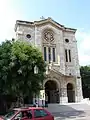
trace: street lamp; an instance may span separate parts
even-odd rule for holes
[[[34,70],[34,74],[38,74],[38,68],[35,64]]]
[[[37,99],[37,97],[35,93],[34,100],[35,98],[34,102],[35,106],[38,106]],[[38,74],[38,68],[35,64],[34,70],[34,74]],[[34,63],[33,62],[33,64],[34,64]]]

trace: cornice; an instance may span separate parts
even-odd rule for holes
[[[59,28],[60,29],[61,29],[66,32],[71,32],[75,33],[76,31],[76,29],[65,27],[65,26],[60,24],[52,19],[53,18],[48,17],[47,19],[37,21],[31,22],[27,21],[17,20],[15,26],[15,32],[16,30],[18,25],[31,26],[39,26],[45,24],[50,23]]]

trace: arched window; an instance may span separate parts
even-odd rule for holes
[[[45,29],[43,32],[43,48],[44,60],[49,62],[50,64],[51,61],[54,62],[56,61],[56,45],[51,43],[54,43],[54,38],[55,40],[54,36],[54,32],[50,29]]]
[[[71,50],[69,49],[70,50],[66,49],[65,50],[65,56],[66,62],[71,62]]]

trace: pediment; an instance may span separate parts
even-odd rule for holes
[[[45,24],[51,24],[53,26],[63,30],[64,31],[74,32],[75,34],[76,30],[76,29],[65,27],[65,26],[60,24],[52,19],[52,18],[49,17],[46,19],[38,21],[34,21],[35,25],[45,25],[43,24],[47,25]]]
[[[35,25],[40,25],[38,26],[43,25],[50,24],[52,26],[56,27],[60,29],[63,29],[64,27],[65,26],[61,25],[55,21],[50,18],[42,20],[39,21],[35,21],[35,23],[34,21]]]
[[[59,72],[54,70],[50,70],[48,75],[46,75],[46,78],[51,78],[60,79],[58,78],[65,76],[63,74]]]

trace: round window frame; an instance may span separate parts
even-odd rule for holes
[[[54,34],[53,30],[49,29],[47,29],[43,31],[43,36],[44,40],[48,41],[47,42],[53,42],[54,40]],[[49,33],[50,35],[50,41],[49,40],[46,35]],[[52,40],[52,38],[53,38],[53,39]]]
[[[27,34],[26,37],[27,39],[31,39],[31,35],[29,34]]]
[[[65,41],[67,43],[69,43],[69,39],[66,38]]]

